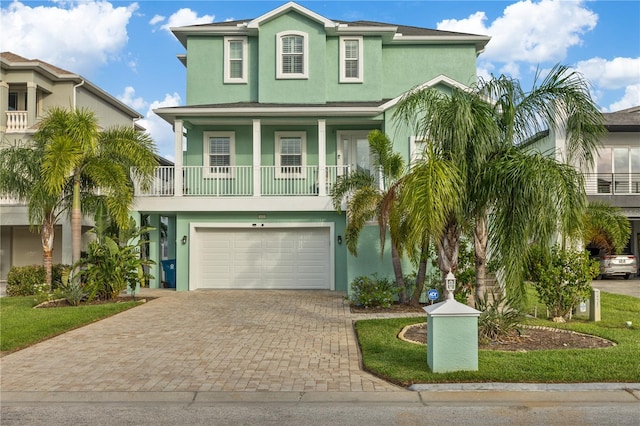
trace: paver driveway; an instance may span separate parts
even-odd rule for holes
[[[144,305],[3,357],[1,361],[0,383],[2,391],[303,391],[399,391],[403,390],[360,370],[357,344],[352,325],[355,316],[350,313],[343,294],[329,291],[225,291],[168,292]]]

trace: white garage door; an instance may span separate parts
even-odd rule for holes
[[[196,228],[197,236],[191,249],[195,255],[191,273],[195,278],[194,288],[224,288],[247,289],[259,288],[274,289],[331,289],[330,254],[330,233],[327,227],[315,228],[252,228],[248,229]]]

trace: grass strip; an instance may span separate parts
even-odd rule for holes
[[[136,306],[142,302],[126,302],[91,305],[85,305],[74,307],[65,307],[34,309],[35,303],[33,296],[24,297],[6,297],[0,298],[0,349],[3,353],[15,351],[71,330],[113,315]]]
[[[617,346],[604,349],[570,350],[552,350],[521,352],[505,352],[490,350],[478,350],[479,371],[465,371],[445,373],[431,373],[427,363],[427,351],[425,346],[408,343],[397,338],[398,332],[407,325],[424,322],[425,317],[357,321],[355,327],[362,352],[364,368],[382,378],[402,386],[420,383],[493,382],[544,383],[628,382],[635,383],[640,381],[640,299],[602,292],[601,297],[602,322],[595,322],[579,319],[560,325],[547,320],[537,319],[525,320],[526,324],[560,328],[599,336],[616,342]],[[633,321],[633,328],[628,328],[625,321]]]

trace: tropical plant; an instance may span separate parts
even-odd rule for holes
[[[584,245],[588,247],[596,247],[602,249],[606,252],[612,254],[618,254],[625,247],[629,240],[631,233],[631,228],[629,220],[622,212],[620,208],[612,206],[602,202],[591,202],[588,207],[586,215],[583,238]]]
[[[381,182],[369,173],[355,171],[338,179],[331,191],[334,207],[340,212],[343,199],[348,195],[347,208],[347,227],[345,234],[348,249],[352,254],[357,255],[358,237],[366,222],[375,218],[378,222],[382,250],[384,250],[387,232],[390,234],[392,264],[401,304],[407,302],[406,290],[402,270],[401,255],[406,254],[417,267],[416,285],[421,289],[413,294],[410,304],[417,305],[426,274],[427,256],[431,235],[425,227],[421,234],[414,233],[409,218],[401,206],[400,200],[404,197],[412,197],[414,192],[431,191],[425,209],[430,213],[421,219],[435,230],[440,229],[449,206],[447,202],[455,191],[455,168],[450,162],[444,161],[435,154],[426,152],[423,159],[413,167],[415,173],[408,175],[401,155],[392,151],[392,143],[386,135],[378,130],[373,130],[368,137],[370,147]],[[412,193],[405,194],[403,190],[405,179],[434,182],[442,179],[442,184],[411,186]]]
[[[532,268],[532,277],[533,285],[539,296],[541,302],[545,304],[553,314],[554,320],[566,319],[569,313],[582,301],[589,297],[591,290],[591,280],[599,274],[599,267],[597,262],[590,259],[587,252],[568,249],[562,249],[557,245],[553,245],[550,256],[540,256]]]
[[[399,103],[395,118],[413,126],[417,134],[429,141],[447,158],[452,160],[458,167],[463,187],[458,193],[457,210],[452,211],[438,242],[438,259],[443,273],[456,269],[460,237],[463,232],[472,235],[476,260],[476,299],[483,299],[487,274],[486,268],[489,252],[500,270],[508,295],[515,300],[526,297],[523,277],[526,264],[526,249],[532,240],[549,245],[558,232],[567,240],[575,236],[580,228],[587,204],[582,175],[573,166],[587,167],[593,164],[593,157],[604,129],[602,117],[590,95],[587,83],[579,73],[558,65],[539,83],[539,73],[531,91],[524,91],[517,80],[503,76],[484,81],[467,90],[452,88],[450,95],[433,88],[417,89],[408,93]],[[531,144],[540,132],[548,129],[562,132],[566,138],[565,163],[555,160],[555,153],[538,153]],[[407,197],[407,209],[412,216],[422,211],[423,197]],[[415,232],[421,233],[420,221],[415,221]]]
[[[370,150],[373,155],[376,169],[380,172],[381,182],[377,180],[375,176],[367,172],[356,170],[346,175],[339,177],[330,194],[333,201],[334,208],[340,213],[344,197],[349,196],[347,203],[347,226],[345,232],[346,245],[350,253],[357,256],[358,240],[361,232],[367,222],[375,219],[379,221],[382,251],[384,251],[384,240],[389,227],[391,234],[391,251],[392,263],[397,286],[400,290],[400,298],[403,304],[406,300],[401,262],[401,241],[398,237],[401,219],[401,215],[396,206],[398,183],[405,170],[405,165],[401,155],[392,151],[392,143],[385,134],[375,129],[368,136]]]
[[[128,287],[134,292],[138,285],[143,285],[146,279],[153,278],[145,272],[145,266],[153,265],[153,261],[141,257],[141,246],[146,242],[140,237],[152,229],[145,227],[139,228],[131,217],[126,227],[113,228],[111,220],[104,207],[99,207],[96,216],[96,223],[92,231],[97,238],[89,244],[86,259],[80,260],[78,281],[82,282],[88,299],[97,298],[101,300],[107,300],[115,298]]]
[[[99,203],[93,197],[82,200],[81,195],[83,188],[89,194],[104,194],[99,196],[106,205],[110,214],[118,224],[124,227],[128,225],[130,208],[133,201],[134,190],[133,181],[136,180],[144,189],[152,183],[154,166],[157,166],[154,143],[148,135],[137,130],[132,126],[112,127],[101,132],[96,114],[88,109],[76,109],[70,110],[56,107],[49,110],[40,122],[39,128],[34,137],[43,147],[42,173],[47,191],[50,195],[59,197],[66,187],[70,187],[71,202],[72,259],[75,264],[80,259],[81,245],[81,226],[84,207],[86,215]]]
[[[492,290],[489,292],[485,292],[482,299],[476,299],[476,308],[481,312],[478,319],[478,337],[480,341],[486,340],[493,341],[509,336],[514,330],[518,330],[520,323],[525,316],[512,306],[504,293],[500,291],[496,292]],[[491,292],[491,297],[488,296]]]
[[[64,211],[64,199],[62,194],[52,194],[48,192],[41,172],[41,165],[44,152],[44,145],[36,142],[29,144],[17,144],[0,148],[0,194],[14,198],[27,204],[28,218],[31,230],[39,230],[43,254],[43,264],[45,271],[45,281],[52,290],[52,265],[55,230],[55,226],[59,218]]]

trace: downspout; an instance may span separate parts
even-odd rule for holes
[[[78,84],[73,86],[73,94],[72,107],[74,111],[76,109],[77,93],[77,89],[85,84],[85,80],[84,79]]]

